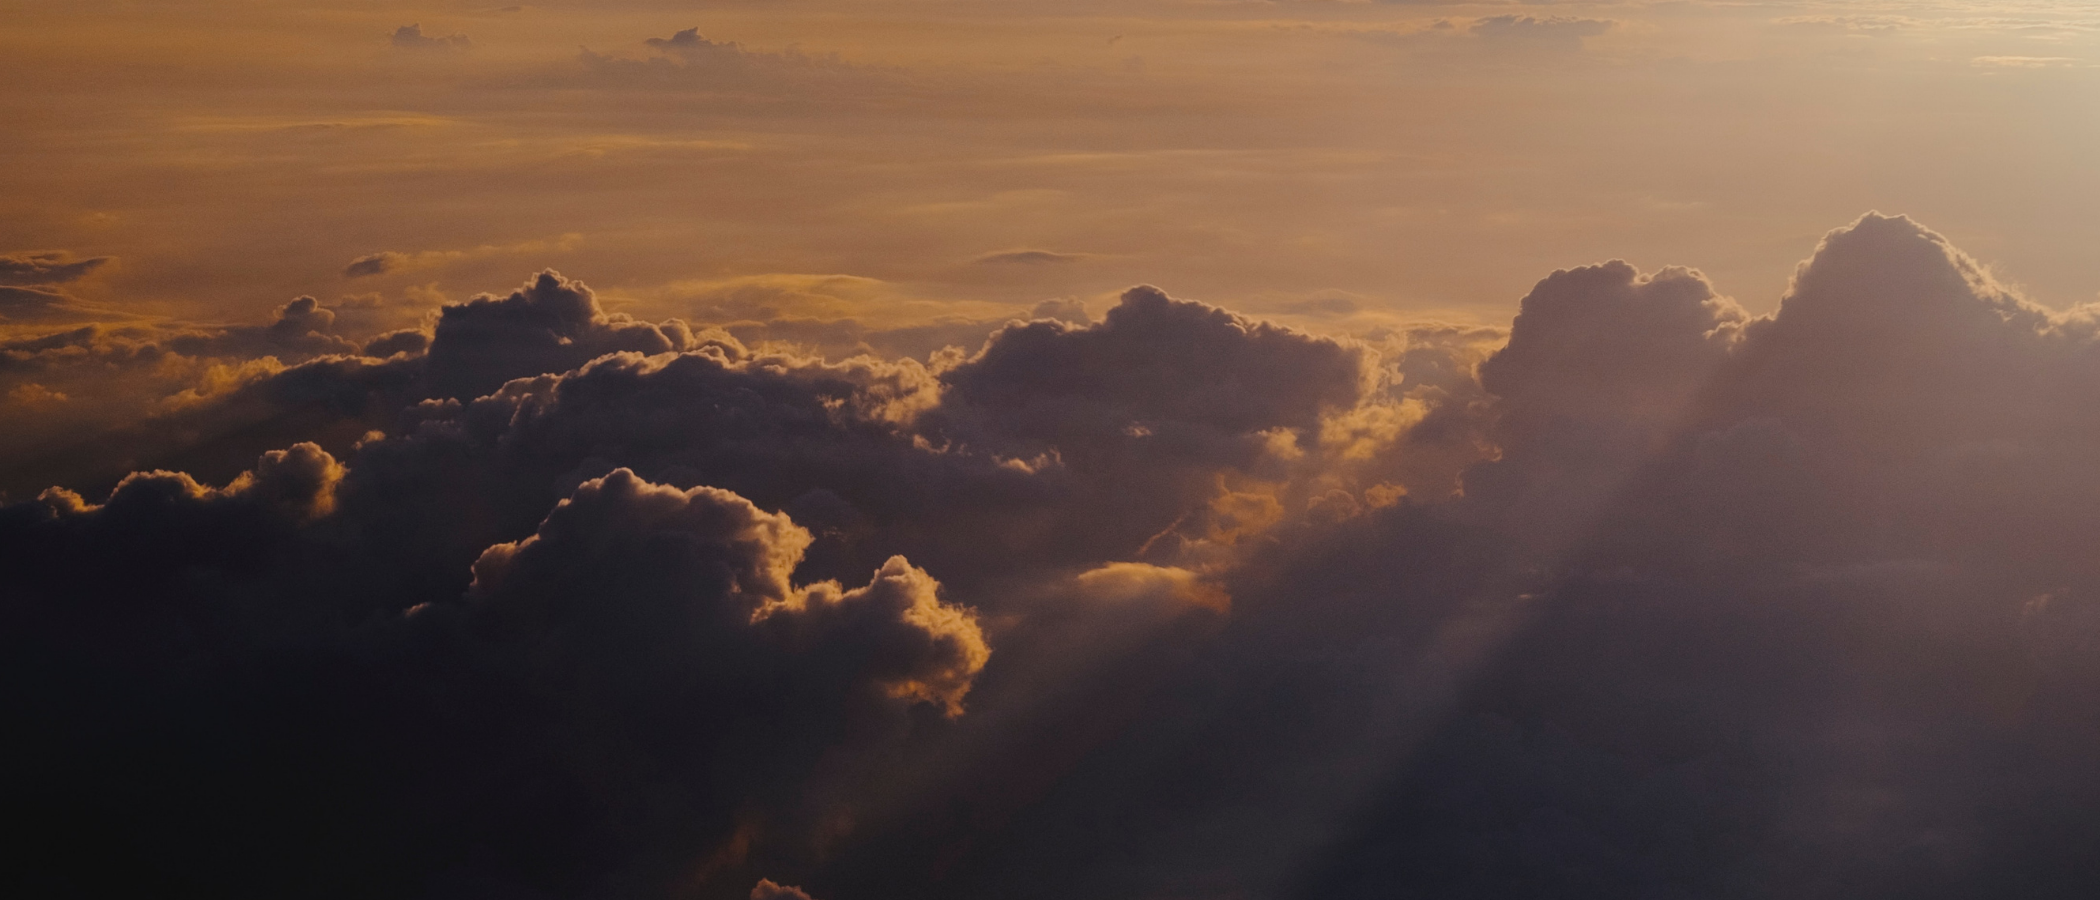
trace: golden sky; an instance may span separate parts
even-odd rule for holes
[[[1053,297],[1095,302],[1135,282],[1329,330],[1428,316],[1499,324],[1531,282],[1553,269],[1623,257],[1641,266],[1696,265],[1753,312],[1769,310],[1814,237],[1870,208],[1920,217],[2050,305],[2082,304],[2100,290],[2100,260],[2081,235],[2100,194],[2100,8],[2074,3],[1787,3],[963,2],[959,0],[464,3],[10,2],[0,34],[0,251],[53,250],[115,259],[68,290],[93,308],[205,322],[259,320],[297,294],[356,311],[343,327],[408,325],[443,299],[503,288],[543,266],[589,280],[613,308],[702,320],[762,312],[899,321],[994,316]],[[386,271],[346,278],[351,261],[383,252]]]

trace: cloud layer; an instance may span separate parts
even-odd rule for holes
[[[220,367],[139,419],[80,441],[58,486],[0,508],[0,570],[13,806],[41,823],[20,877],[40,893],[196,887],[221,893],[465,896],[933,897],[1032,896],[2083,896],[2100,880],[2086,861],[2100,732],[2100,575],[2088,550],[2100,536],[2098,317],[2034,305],[1929,229],[1871,214],[1825,237],[1772,315],[1752,316],[1695,270],[1608,263],[1558,271],[1535,284],[1507,332],[1430,324],[1359,339],[1320,336],[1138,286],[1094,322],[1080,303],[1051,303],[964,346],[908,357],[814,355],[710,326],[612,313],[585,284],[547,270],[514,291],[442,306],[423,327],[354,341],[339,309],[300,297],[263,325],[94,327],[8,345],[5,360],[48,394],[79,366],[142,381],[201,359]],[[7,452],[11,480],[58,468],[47,451]],[[23,390],[16,402],[55,417],[70,402]]]

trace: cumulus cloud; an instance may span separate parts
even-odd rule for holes
[[[70,874],[71,882],[113,887],[177,878],[234,889],[306,890],[348,882],[379,892],[586,884],[614,874],[646,884],[669,878],[651,860],[704,858],[711,843],[729,844],[764,810],[791,822],[812,799],[800,783],[832,755],[892,741],[910,706],[924,703],[954,715],[990,652],[972,614],[941,600],[931,575],[893,558],[864,587],[796,583],[791,576],[810,534],[726,491],[653,486],[622,470],[584,483],[523,540],[488,547],[472,565],[473,584],[448,600],[435,591],[358,597],[395,559],[369,557],[332,536],[358,513],[332,505],[343,469],[316,446],[273,453],[223,489],[166,471],[129,477],[99,506],[60,490],[0,513],[12,613],[36,619],[46,635],[92,633],[94,620],[134,608],[154,622],[209,615],[219,636],[196,643],[179,630],[106,636],[132,652],[88,689],[119,707],[154,696],[205,732],[163,731],[135,750],[81,745],[115,709],[14,707],[18,718],[58,727],[24,751],[55,777],[16,799],[51,814],[53,849],[147,833],[180,854],[126,856],[131,865]],[[120,759],[143,775],[186,768],[198,782],[150,788],[74,779]],[[332,839],[319,846],[280,828],[281,810],[313,803],[331,809]],[[222,840],[269,853],[267,863],[222,870],[207,848]],[[76,642],[37,656],[47,673],[90,664],[95,645]],[[99,823],[64,812],[66,803],[92,807],[127,796],[128,815]],[[265,756],[212,760],[211,746],[227,741],[272,746]],[[374,607],[396,612],[355,628],[336,616]],[[330,859],[364,859],[356,875],[322,874]],[[193,804],[207,794],[217,814],[199,824]],[[294,711],[310,702],[334,711],[317,718]],[[278,648],[286,638],[307,648],[297,659]],[[293,608],[252,605],[268,595]]]
[[[1692,269],[1667,269],[1646,276],[1622,261],[1558,272],[1539,283],[1522,301],[1506,346],[1479,366],[1480,386],[1497,398],[1491,437],[1501,457],[1468,470],[1464,482],[1468,495],[1525,506],[1530,524],[1552,528],[1571,527],[1565,517],[1595,508],[1601,498],[1614,492],[1671,437],[1685,409],[1728,355],[1749,317]]]
[[[13,435],[23,446],[0,445],[0,490],[34,494],[38,481],[107,486],[131,467],[142,464],[186,469],[211,478],[228,478],[257,453],[300,440],[315,440],[341,453],[367,432],[395,427],[403,410],[428,397],[472,397],[518,378],[573,368],[601,354],[625,350],[662,352],[736,340],[720,332],[697,334],[677,319],[655,326],[601,310],[588,288],[549,272],[507,297],[486,295],[444,308],[431,333],[416,328],[376,336],[361,344],[335,332],[337,313],[307,296],[288,303],[270,324],[127,329],[88,328],[0,345],[0,377],[35,378],[66,391],[111,392],[105,419],[52,422],[38,433]],[[142,380],[165,392],[136,395]],[[80,430],[96,437],[80,443]]]
[[[530,538],[487,548],[475,561],[469,595],[499,617],[568,617],[573,612],[547,607],[567,603],[610,617],[612,605],[635,605],[634,612],[673,629],[740,628],[761,633],[772,642],[818,664],[832,662],[861,669],[846,680],[867,685],[884,697],[935,704],[958,716],[972,680],[991,654],[973,615],[937,599],[938,583],[900,556],[888,559],[865,587],[844,590],[834,581],[798,588],[792,574],[814,538],[784,515],[766,513],[733,493],[703,486],[684,490],[645,483],[628,470],[620,469],[582,484],[570,498],[559,503]],[[658,602],[634,592],[665,589],[667,600],[712,603],[714,607],[649,609]],[[638,649],[625,640],[606,648]]]
[[[360,350],[362,355],[383,359],[400,354],[415,355],[424,353],[430,344],[430,334],[415,329],[404,329],[390,332],[374,337],[365,343]]]
[[[751,892],[749,900],[810,900],[810,896],[797,887],[780,885],[766,879],[761,879]]]
[[[1525,295],[1508,329],[1423,322],[1347,339],[1318,336],[1140,286],[1094,322],[1079,304],[1053,303],[933,358],[825,357],[675,320],[654,324],[606,312],[587,286],[554,273],[441,310],[433,325],[274,365],[230,354],[222,385],[123,440],[142,466],[0,507],[1,665],[33,784],[17,804],[50,826],[30,846],[42,869],[112,889],[182,882],[242,893],[652,895],[678,887],[711,896],[958,896],[1811,895],[1839,883],[1850,896],[2083,895],[2092,884],[2081,840],[2100,786],[2089,772],[2100,649],[2100,482],[2087,471],[2100,439],[2100,315],[2037,306],[1919,223],[1874,213],[1824,238],[1772,315],[1751,316],[1695,270],[1608,262],[1552,272]],[[171,353],[158,332],[99,327],[5,345],[23,385],[68,394],[46,354],[115,361]],[[327,306],[301,297],[265,323],[191,337],[253,352],[343,339]],[[74,407],[23,387],[10,404]]]
[[[1054,298],[1038,302],[1030,310],[1029,319],[1056,319],[1079,325],[1092,324],[1093,320],[1083,301],[1076,298]]]
[[[681,323],[661,327],[602,312],[588,287],[549,270],[502,299],[488,294],[441,310],[427,359],[433,395],[469,398],[491,391],[512,377],[569,370],[596,357],[619,351],[658,353],[682,348],[690,334]]]
[[[1041,444],[1084,453],[1089,443],[1129,435],[1136,425],[1167,443],[1251,433],[1273,427],[1307,427],[1316,424],[1322,407],[1353,406],[1365,386],[1366,358],[1360,350],[1197,303],[1174,300],[1155,288],[1141,287],[1127,292],[1099,325],[1082,326],[1046,319],[1007,327],[981,354],[944,376],[955,402],[1004,438],[1033,438]]]
[[[425,35],[419,24],[402,25],[392,33],[389,40],[391,45],[397,48],[414,51],[440,51],[463,50],[472,45],[464,34],[438,35]]]

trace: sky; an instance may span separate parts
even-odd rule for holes
[[[2100,890],[2100,564],[2100,256],[2087,248],[2100,173],[2100,5],[2085,3],[1453,3],[1364,0],[604,0],[534,3],[0,0],[0,669],[5,803],[36,826],[7,877],[17,893],[449,898],[1667,898],[2090,897]]]
[[[2093,300],[2100,268],[2073,237],[2093,203],[2095,9],[2083,4],[1587,4],[814,2],[696,3],[8,3],[4,246],[116,258],[80,295],[122,312],[208,322],[253,321],[295,295],[386,304],[388,325],[552,265],[651,315],[698,315],[741,289],[819,316],[984,317],[1057,296],[1102,301],[1140,281],[1268,315],[1342,308],[1499,324],[1530,282],[1553,269],[1623,256],[1643,266],[1695,265],[1753,310],[1769,311],[1815,237],[1869,209],[1919,216],[2057,307]],[[353,259],[399,253],[386,272],[343,278]]]

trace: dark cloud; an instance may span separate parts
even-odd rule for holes
[[[817,344],[876,350],[875,328],[782,320],[706,328],[606,314],[587,287],[555,274],[442,310],[432,332],[396,332],[338,352],[330,310],[302,297],[266,325],[199,330],[182,346],[298,352],[74,456],[142,461],[112,487],[0,506],[3,712],[16,729],[9,806],[45,826],[27,843],[30,887],[431,896],[1630,896],[2089,896],[2100,702],[2100,479],[2095,317],[2028,303],[1929,229],[1873,214],[1825,238],[1773,315],[1752,318],[1695,271],[1611,262],[1552,273],[1526,295],[1509,330],[1423,323],[1342,341],[1136,287],[1097,322],[1063,302],[931,356],[811,354]],[[67,393],[56,361],[157,370],[190,355],[157,329],[96,327],[5,345],[0,364]]]
[[[1526,507],[1526,527],[1543,529],[1558,541],[1560,529],[1578,527],[1567,519],[1595,509],[1673,436],[1685,409],[1727,357],[1748,318],[1731,300],[1720,297],[1696,271],[1671,268],[1646,276],[1622,261],[1607,264],[1553,273],[1523,299],[1507,345],[1479,367],[1480,386],[1498,398],[1491,436],[1502,458],[1467,471],[1464,482],[1468,495]]]
[[[155,358],[162,348],[151,340],[156,331],[143,327],[108,326],[96,324],[49,334],[0,342],[0,373],[45,371],[69,361],[95,360],[97,365],[120,365],[131,360]]]
[[[430,342],[430,335],[422,331],[414,329],[392,331],[375,337],[364,344],[360,351],[362,355],[378,358],[384,358],[400,354],[416,355],[426,351]]]
[[[716,331],[697,336],[677,319],[656,326],[602,311],[588,288],[549,272],[507,297],[485,295],[444,309],[432,334],[406,330],[376,337],[362,345],[332,332],[336,315],[309,297],[288,303],[269,325],[234,325],[130,330],[86,329],[0,347],[0,379],[11,369],[69,392],[116,378],[109,388],[136,387],[144,371],[201,373],[199,382],[109,404],[115,415],[93,423],[75,421],[0,456],[0,490],[28,494],[53,481],[101,489],[137,465],[174,467],[209,478],[228,479],[259,452],[301,440],[315,440],[335,452],[346,452],[365,432],[396,427],[402,411],[427,398],[472,397],[517,378],[570,369],[602,354],[624,350],[662,352],[736,340]],[[67,374],[72,380],[51,381],[53,372]]]
[[[440,35],[424,35],[418,23],[398,27],[390,36],[390,44],[397,48],[415,51],[439,51],[462,50],[472,46],[469,40],[464,34]]]
[[[266,409],[227,401],[261,390],[253,385],[306,362],[358,354],[358,344],[336,333],[336,313],[303,296],[281,307],[269,324],[92,326],[0,343],[0,386],[32,392],[58,392],[78,402],[22,408],[0,440],[0,493],[26,497],[55,482],[101,491],[134,467],[167,465],[191,469],[210,478],[229,478],[261,451],[303,440],[321,440],[341,451],[356,434],[343,435],[341,394],[324,415],[307,405]],[[200,446],[229,448],[207,464],[187,449]],[[310,388],[278,392],[277,398],[316,400]]]
[[[1774,317],[1750,321],[1691,273],[1608,265],[1555,274],[1529,295],[1506,348],[1482,369],[1503,457],[1467,472],[1467,495],[1446,510],[1488,526],[1486,533],[1427,521],[1403,504],[1322,538],[1284,549],[1299,560],[1232,588],[1243,641],[1156,709],[1163,722],[1104,750],[1105,759],[1165,753],[1156,763],[1103,765],[1099,787],[1074,785],[1056,802],[1070,809],[1175,810],[1173,816],[1089,838],[1073,824],[1032,832],[1026,840],[1063,851],[1109,845],[1190,874],[1214,857],[1177,848],[1278,831],[1288,816],[1340,832],[1279,855],[1267,842],[1236,847],[1238,890],[1322,896],[1623,896],[1802,895],[1839,883],[1850,896],[1968,896],[1999,891],[2075,897],[2095,878],[2060,836],[2092,827],[2075,809],[2097,786],[2063,750],[2091,741],[2092,661],[2035,644],[2035,621],[2077,622],[2092,569],[2072,544],[2092,538],[2088,486],[2068,448],[2088,445],[2089,325],[2018,300],[1935,235],[1899,218],[1871,216],[1827,239]],[[1145,786],[1160,773],[1222,763],[1290,784],[1285,801],[1222,777],[1169,791]],[[1272,684],[1295,679],[1293,712],[1251,713]],[[1291,740],[1246,736],[1247,721],[1290,721]],[[1083,891],[1116,880],[1073,875],[1064,887]],[[1295,658],[1292,634],[1304,635],[1319,654]],[[994,867],[1035,858],[1018,843]],[[1334,664],[1391,655],[1406,665]],[[1411,547],[1444,560],[1393,558]],[[1189,874],[1148,883],[1163,891]]]
[[[528,537],[483,551],[465,593],[358,596],[392,560],[361,555],[337,534],[355,512],[333,506],[340,466],[314,446],[275,453],[223,490],[169,472],[134,475],[98,507],[58,491],[0,514],[12,617],[61,642],[36,650],[10,636],[8,674],[63,679],[8,703],[11,720],[41,731],[15,752],[41,775],[10,787],[11,805],[39,814],[44,864],[29,875],[31,886],[118,890],[181,882],[221,891],[501,893],[654,890],[747,831],[826,812],[804,783],[838,754],[893,743],[917,704],[953,716],[989,651],[972,616],[940,600],[930,575],[893,558],[862,588],[790,579],[809,533],[724,491],[650,486],[623,470],[583,484]],[[327,821],[290,825],[298,810],[328,809]],[[90,639],[110,616],[130,619],[126,627]],[[44,702],[69,689],[84,705]]]
[[[276,311],[273,321],[267,324],[193,325],[161,330],[161,341],[167,350],[183,357],[245,359],[268,357],[283,362],[297,362],[319,356],[356,354],[358,344],[334,332],[337,314],[308,295],[294,299]]]
[[[659,326],[602,312],[588,287],[548,270],[524,287],[503,298],[488,295],[442,309],[426,361],[432,396],[467,398],[490,392],[512,377],[567,371],[604,354],[622,351],[657,353],[683,348],[691,335],[681,323]]]
[[[401,267],[407,260],[406,254],[390,251],[384,251],[359,257],[351,261],[342,273],[345,278],[358,278],[382,274]]]
[[[46,287],[0,286],[0,321],[19,323],[81,321],[97,317],[101,312],[83,306],[74,298],[61,291]]]
[[[973,261],[979,264],[996,265],[1016,264],[1021,265],[1049,265],[1074,263],[1082,261],[1088,257],[1084,254],[1077,254],[1035,249],[1026,249],[988,253],[978,257]]]
[[[44,285],[69,282],[85,276],[110,261],[111,257],[97,257],[75,260],[71,254],[60,251],[35,251],[0,255],[0,286]]]
[[[735,48],[734,43],[718,44],[699,35],[698,27],[678,31],[669,38],[649,38],[644,42],[650,46],[681,51],[705,52],[715,48]]]
[[[950,392],[947,402],[966,411],[971,423],[1002,442],[1020,439],[1023,446],[1081,450],[1140,428],[1170,444],[1248,434],[1275,427],[1314,427],[1323,409],[1354,406],[1367,384],[1367,359],[1360,350],[1197,303],[1173,300],[1157,289],[1142,286],[1127,292],[1099,325],[1079,326],[1051,319],[1014,324],[1001,331],[982,353],[944,376]]]

